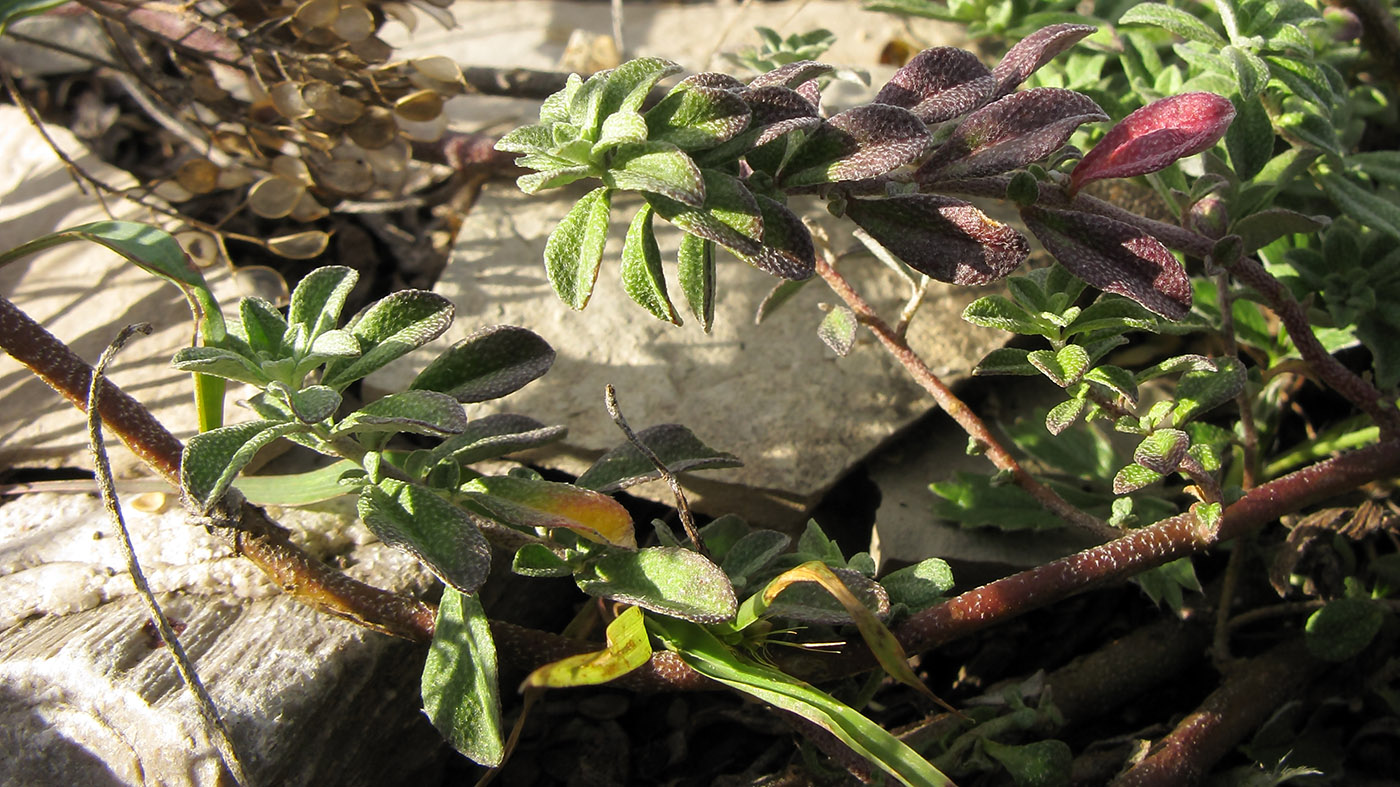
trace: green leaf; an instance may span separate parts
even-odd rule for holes
[[[706,168],[703,172],[705,203],[701,208],[696,208],[660,195],[646,194],[647,200],[661,216],[690,234],[718,244],[740,255],[751,256],[760,252],[763,232],[762,214],[757,200],[737,177]]]
[[[1232,225],[1231,232],[1240,236],[1242,240],[1244,252],[1250,255],[1281,237],[1296,234],[1311,234],[1328,226],[1331,222],[1331,218],[1325,215],[1307,215],[1283,208],[1269,208],[1242,218]]]
[[[1338,173],[1330,172],[1318,176],[1322,186],[1329,198],[1346,214],[1364,225],[1384,232],[1400,240],[1400,206],[1382,196],[1364,188]]]
[[[467,512],[445,500],[428,487],[388,478],[362,487],[356,510],[365,524],[383,543],[405,550],[425,563],[444,583],[466,594],[473,594],[487,578],[490,561],[490,547]]]
[[[327,331],[321,334],[310,344],[310,348],[296,365],[291,376],[293,382],[300,382],[315,368],[330,360],[354,358],[360,356],[360,344],[352,334],[345,330],[336,329]],[[301,326],[295,324],[292,328],[294,346],[299,343],[304,332]]]
[[[1165,600],[1170,608],[1179,615],[1184,605],[1183,589],[1200,593],[1201,587],[1190,558],[1186,557],[1178,559],[1135,576],[1131,580],[1140,586],[1155,605]]]
[[[741,587],[759,572],[768,567],[790,544],[791,538],[785,534],[772,530],[757,530],[743,536],[726,550],[720,565],[736,587]]]
[[[957,522],[964,527],[992,526],[1005,531],[1051,529],[1063,527],[1064,522],[1021,488],[1009,485],[993,486],[988,476],[958,471],[952,481],[930,483],[930,489],[938,498],[933,505],[934,514],[940,518]]]
[[[470,421],[464,431],[446,440],[433,450],[433,455],[438,458],[448,457],[464,466],[477,462],[544,445],[562,438],[567,430],[561,426],[546,426],[533,419],[519,415],[501,413],[489,415]]]
[[[283,338],[288,330],[288,323],[274,305],[264,299],[255,297],[246,297],[240,300],[239,306],[241,321],[235,328],[241,328],[241,335],[255,353],[266,354],[269,360],[278,360],[283,357]]]
[[[647,142],[648,134],[646,122],[640,113],[633,111],[625,111],[608,116],[603,122],[598,140],[591,149],[590,158],[595,159],[607,151],[624,144],[638,144]]]
[[[1233,101],[1237,115],[1224,136],[1226,147],[1234,171],[1241,180],[1249,180],[1259,174],[1271,159],[1274,143],[1274,128],[1268,114],[1260,100],[1256,99],[1247,101],[1236,97]]]
[[[1022,745],[1002,744],[988,737],[979,739],[983,750],[1003,766],[1012,777],[1017,787],[1068,787],[1071,783],[1070,777],[1073,755],[1069,746],[1060,740],[1044,740]]]
[[[515,553],[512,563],[512,572],[523,576],[540,578],[544,577],[551,578],[570,576],[573,572],[570,565],[543,544],[529,543],[520,547]]]
[[[1146,437],[1137,447],[1134,452],[1134,462],[1161,475],[1172,473],[1179,467],[1189,448],[1190,438],[1185,432],[1174,429],[1159,429]]]
[[[241,476],[232,483],[250,502],[259,505],[276,505],[299,506],[336,498],[346,494],[347,490],[340,482],[340,478],[348,471],[358,469],[359,465],[349,460],[341,460],[323,468],[294,474],[263,476]]]
[[[671,472],[676,473],[694,470],[739,467],[742,463],[736,456],[710,447],[702,442],[687,428],[678,424],[661,424],[645,428],[636,433],[637,438],[653,452]],[[624,442],[597,459],[575,482],[577,486],[605,493],[610,493],[660,478],[661,474],[647,457],[629,442]]]
[[[171,363],[173,367],[180,370],[214,376],[259,386],[267,385],[269,378],[264,374],[259,365],[237,352],[215,347],[187,347],[178,350]]]
[[[548,153],[553,147],[553,136],[550,123],[541,123],[516,128],[504,135],[495,143],[494,148],[499,151],[527,154],[536,153]]]
[[[1219,33],[1186,11],[1157,2],[1143,2],[1129,9],[1118,20],[1119,25],[1141,24],[1154,26],[1167,30],[1188,40],[1201,42],[1216,48],[1224,47],[1227,42]]]
[[[321,422],[333,415],[342,403],[342,397],[335,390],[323,385],[310,386],[299,390],[293,390],[279,383],[272,383],[267,387],[270,392],[277,391],[279,396],[288,404],[290,410],[299,421],[306,424],[313,424]]]
[[[1384,622],[1385,612],[1374,600],[1357,598],[1344,598],[1331,601],[1309,617],[1305,627],[1305,643],[1310,653],[1321,659],[1332,662],[1344,661],[1361,653],[1373,640]]]
[[[540,191],[564,186],[584,178],[593,177],[599,174],[592,165],[574,165],[547,169],[540,172],[526,174],[517,179],[517,187],[526,194],[534,194]],[[520,166],[529,166],[527,163]]]
[[[892,606],[901,605],[910,613],[918,612],[939,603],[954,586],[954,578],[951,569],[945,561],[935,558],[929,558],[918,563],[892,572],[879,580],[887,592]]]
[[[587,539],[635,550],[636,542],[632,519],[625,508],[607,495],[571,484],[507,476],[489,476],[475,479],[462,486],[460,491],[469,497],[491,517],[509,526],[527,530],[534,528],[564,528],[575,531]]]
[[[1115,394],[1124,398],[1131,404],[1135,405],[1138,400],[1138,392],[1135,375],[1131,372],[1116,366],[1106,365],[1092,368],[1085,374],[1084,379],[1103,385],[1111,389]]]
[[[481,328],[455,344],[436,358],[414,378],[409,389],[435,391],[446,394],[463,403],[483,402],[504,397],[545,374],[555,360],[555,352],[545,340],[528,329],[505,325]]]
[[[1113,480],[1113,493],[1121,495],[1136,491],[1159,481],[1165,476],[1161,473],[1138,464],[1131,464],[1122,468],[1115,476]]]
[[[1041,426],[1040,419],[1028,417],[1016,421],[1005,427],[1017,446],[1029,454],[1043,466],[1052,469],[1055,473],[1086,480],[1100,479],[1113,472],[1117,458],[1112,446],[1097,429],[1089,428],[1061,432],[1058,436],[1052,436]],[[1050,421],[1048,412],[1045,421]]]
[[[1050,379],[1062,388],[1072,385],[1082,378],[1090,363],[1087,351],[1079,345],[1069,344],[1057,351],[1045,350],[1031,351],[1026,359]]]
[[[1120,296],[1105,295],[1079,313],[1063,331],[1066,337],[1106,330],[1128,331],[1133,330],[1153,330],[1162,324],[1162,319],[1152,312],[1134,301]]]
[[[425,712],[437,730],[460,752],[487,768],[500,765],[505,755],[502,733],[495,647],[488,620],[478,599],[447,588],[439,605],[434,633],[422,678],[421,691]]]
[[[620,112],[635,112],[640,109],[645,99],[657,82],[667,76],[681,71],[681,66],[673,62],[655,57],[644,57],[628,61],[607,72],[606,83],[600,101],[600,111],[606,119]]]
[[[991,352],[978,363],[973,372],[974,376],[998,375],[1034,376],[1041,373],[1028,359],[1029,350],[1017,348],[1000,348]]]
[[[716,285],[714,243],[686,232],[681,239],[678,252],[677,278],[692,314],[700,321],[703,331],[708,334],[713,326]]]
[[[755,324],[761,324],[771,316],[801,290],[811,279],[802,280],[784,280],[777,284],[768,292],[760,303],[755,316]]]
[[[611,681],[648,663],[653,653],[641,609],[629,606],[606,627],[606,649],[599,651],[574,655],[542,666],[530,673],[522,683],[522,687],[555,688],[596,685]]]
[[[1361,173],[1373,180],[1393,186],[1400,187],[1400,151],[1392,150],[1383,150],[1354,153],[1346,156],[1345,161],[1348,166],[1359,169]]]
[[[702,627],[681,622],[650,618],[649,622],[653,631],[692,668],[709,678],[783,710],[791,712],[829,731],[859,755],[894,776],[903,784],[918,787],[950,787],[953,783],[918,754],[878,725],[826,694],[777,670],[745,659],[732,651]]]
[[[858,321],[853,311],[842,305],[836,305],[827,311],[818,328],[818,336],[831,350],[841,357],[845,357],[853,347],[858,326]]]
[[[408,433],[444,437],[462,433],[468,425],[467,417],[461,404],[451,396],[433,391],[410,390],[384,396],[351,413],[334,426],[331,432],[332,438],[346,434],[371,432]]]
[[[708,148],[733,138],[748,126],[751,114],[747,103],[737,94],[727,90],[690,84],[685,81],[645,114],[649,140],[671,143],[684,150],[694,150]]]
[[[454,311],[452,303],[442,296],[424,290],[401,290],[374,303],[351,319],[346,328],[358,343],[361,351],[359,357],[352,360],[336,359],[328,363],[322,379],[323,384],[342,390],[353,381],[358,380],[442,334],[452,322]]]
[[[659,249],[653,230],[652,222],[655,211],[648,205],[644,205],[638,212],[629,226],[622,251],[621,275],[623,289],[631,299],[658,319],[679,325],[680,319],[667,293]]]
[[[612,188],[646,192],[660,195],[685,205],[699,208],[705,203],[706,184],[700,170],[687,154],[674,145],[663,142],[621,144],[614,152],[602,180]]]
[[[260,449],[280,437],[289,433],[307,431],[309,427],[296,421],[291,423],[269,420],[258,420],[215,429],[193,436],[186,442],[182,453],[180,474],[182,491],[199,506],[201,512],[207,512],[224,493],[237,475],[253,458]]]
[[[723,570],[697,552],[679,547],[655,547],[632,552],[613,552],[605,555],[587,571],[576,576],[577,583],[582,590],[592,596],[617,600],[665,615],[703,623],[715,623],[731,619],[737,610],[737,603],[732,586]]]
[[[1072,398],[1051,408],[1046,414],[1045,423],[1046,429],[1053,435],[1058,436],[1076,422],[1088,406],[1087,400],[1082,398]]]
[[[1191,371],[1181,376],[1176,389],[1177,406],[1173,412],[1172,425],[1178,428],[1217,406],[1232,399],[1243,390],[1246,380],[1246,370],[1239,361],[1227,357],[1216,360],[1220,371]]]
[[[346,299],[358,280],[358,273],[350,268],[342,266],[325,266],[312,271],[299,282],[291,295],[288,317],[288,324],[304,326],[304,332],[298,335],[302,341],[292,348],[298,355],[306,355],[321,335],[336,328]]]
[[[545,260],[548,277],[554,290],[561,300],[575,310],[582,310],[590,299],[596,280],[607,235],[611,201],[611,189],[601,186],[579,200],[549,236],[545,250]]]
[[[1229,62],[1233,70],[1240,89],[1240,96],[1245,101],[1252,101],[1268,82],[1270,74],[1268,66],[1260,57],[1247,49],[1233,45],[1225,46],[1222,53]]]
[[[964,320],[977,326],[995,328],[1024,335],[1045,335],[1053,329],[1032,316],[1029,312],[1007,298],[999,295],[990,295],[975,300],[966,307],[962,315]]]

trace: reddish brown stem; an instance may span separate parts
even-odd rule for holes
[[[421,641],[431,639],[435,616],[431,605],[358,582],[306,554],[289,540],[289,532],[270,520],[261,508],[245,503],[226,520],[216,520],[214,531],[226,539],[236,551],[254,562],[288,594],[309,605],[385,633]],[[86,412],[86,392],[90,385],[92,370],[87,362],[6,299],[0,298],[0,347],[31,370],[81,411]],[[99,407],[104,425],[130,448],[134,454],[173,485],[179,487],[182,444],[144,406],[109,382]]]
[[[1296,640],[1278,646],[1262,656],[1238,664],[1221,687],[1211,694],[1198,709],[1189,715],[1142,760],[1113,782],[1114,787],[1174,787],[1199,783],[1215,764],[1271,715],[1279,705],[1293,697],[1321,667],[1321,663],[1309,656],[1302,643]]]
[[[1039,502],[1068,522],[1105,540],[1116,538],[1120,534],[1117,530],[1066,501],[1052,490],[1037,481],[991,433],[982,420],[944,384],[896,332],[888,326],[840,273],[824,257],[818,256],[816,271],[877,338],[886,349],[933,398],[973,439],[986,446],[986,455],[995,466],[1010,473],[1017,484]]]

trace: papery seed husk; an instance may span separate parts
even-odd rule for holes
[[[340,6],[339,15],[331,26],[332,30],[345,41],[352,43],[364,40],[374,32],[375,26],[373,15],[363,3],[345,3]]]
[[[443,98],[433,90],[420,90],[400,98],[395,104],[395,113],[401,118],[411,123],[425,123],[432,120],[440,115],[443,109]]]
[[[178,168],[175,178],[180,185],[194,195],[207,194],[217,188],[220,168],[206,159],[196,158],[185,162]]]
[[[346,129],[346,134],[354,143],[367,150],[381,148],[393,142],[398,137],[398,129],[391,111],[384,107],[372,106],[367,108],[364,114]]]
[[[281,218],[287,216],[305,191],[305,186],[292,180],[275,175],[264,178],[253,185],[249,191],[248,202],[250,210],[263,218]]]

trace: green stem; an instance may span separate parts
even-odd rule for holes
[[[1317,440],[1301,445],[1271,461],[1264,469],[1265,478],[1273,478],[1310,462],[1326,458],[1338,452],[1362,447],[1377,442],[1380,436],[1380,428],[1374,425],[1357,428],[1358,422],[1367,422],[1369,417],[1349,420],[1343,432],[1320,436]]]

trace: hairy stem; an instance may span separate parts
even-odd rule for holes
[[[1117,538],[1119,531],[1067,502],[1051,489],[1038,482],[992,434],[983,421],[943,383],[901,337],[882,320],[842,275],[833,268],[827,256],[830,251],[824,248],[816,263],[816,271],[877,338],[886,349],[958,424],[974,439],[986,446],[986,455],[998,468],[1009,472],[1019,486],[1047,508],[1069,523],[1105,540]]]

